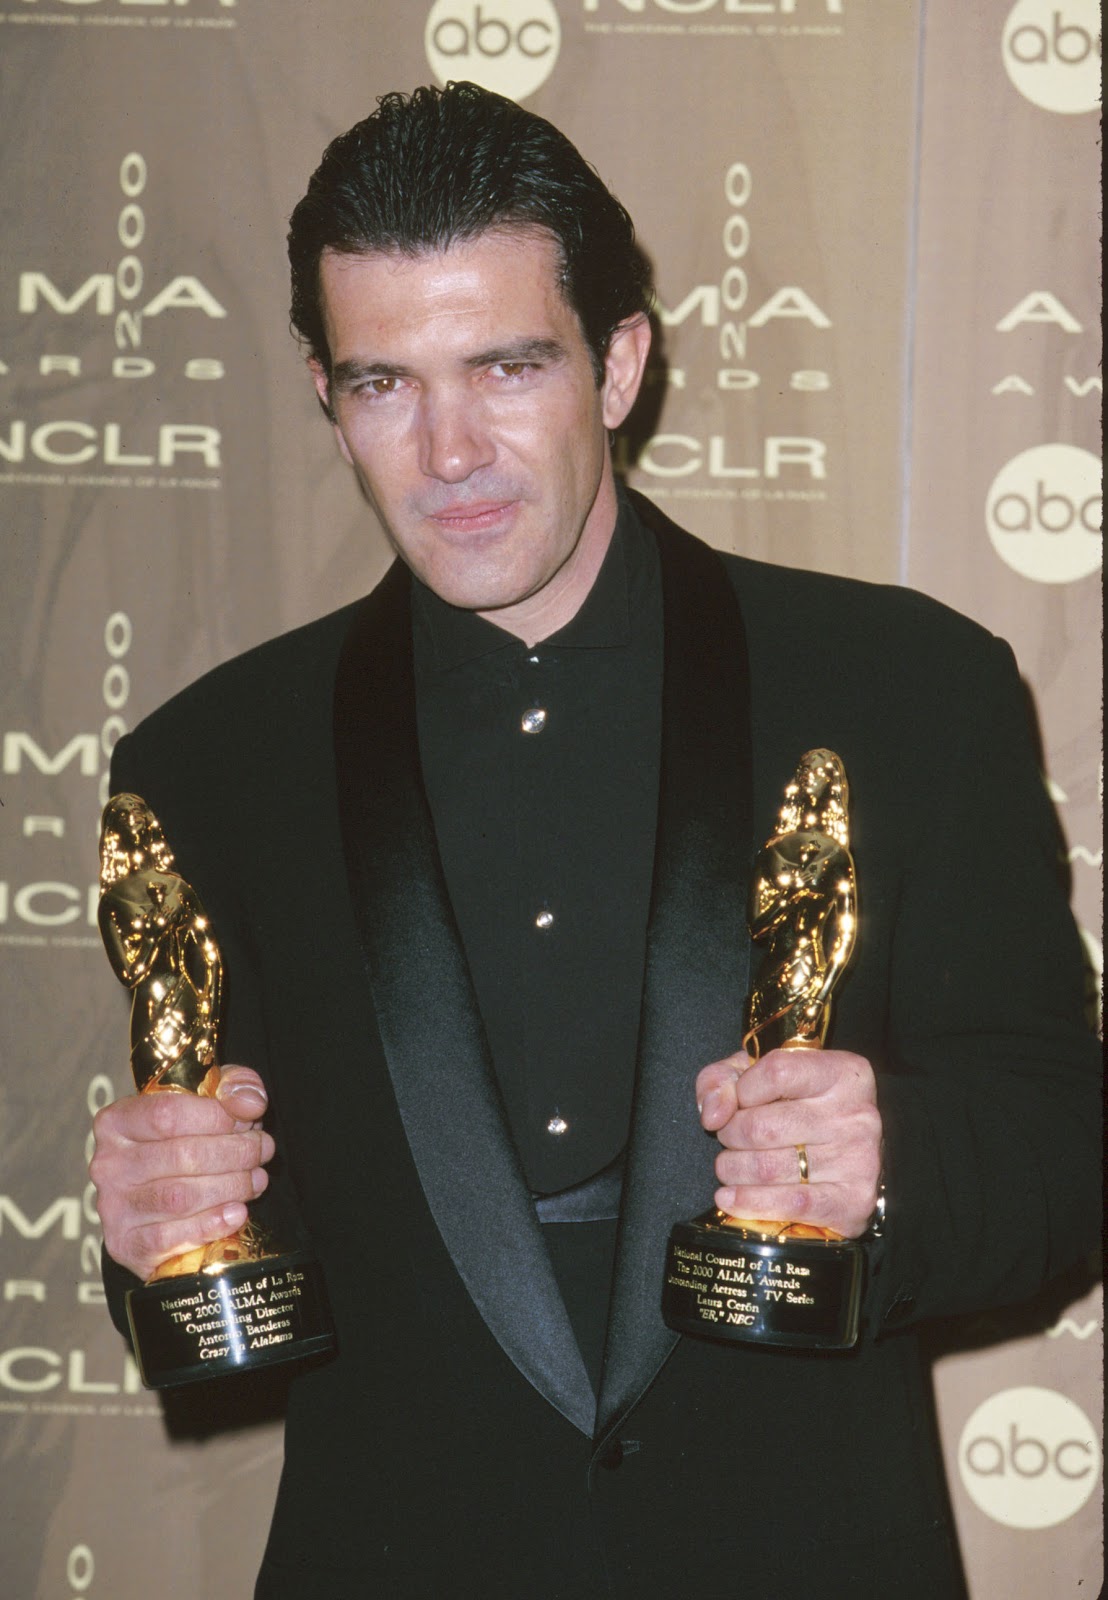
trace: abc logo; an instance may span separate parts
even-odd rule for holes
[[[440,83],[464,79],[518,101],[535,92],[547,80],[557,60],[561,41],[560,21],[550,0],[435,0],[425,26],[425,48],[430,66]]]
[[[986,523],[990,539],[1001,560],[1023,576],[1042,583],[1068,583],[1097,572],[1102,560],[1102,522],[1101,467],[1097,457],[1081,447],[1049,443],[1025,450],[1007,462],[993,480],[986,499]]]
[[[1100,24],[1098,0],[1017,0],[1004,25],[1002,47],[1004,64],[1011,82],[1030,102],[1049,111],[1072,114],[1094,111],[1100,102]]]
[[[961,1479],[974,1503],[992,1519],[1010,1528],[1037,1529],[1053,1526],[1073,1516],[1093,1494],[1099,1480],[1100,1450],[1094,1428],[1080,1407],[1060,1392],[1030,1385],[994,1393],[975,1410],[966,1423],[957,1448]]]

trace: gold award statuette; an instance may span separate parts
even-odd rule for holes
[[[110,799],[103,813],[100,843],[99,927],[113,972],[132,992],[129,1056],[139,1093],[187,1093],[213,1097],[219,1082],[217,1039],[223,981],[222,958],[195,890],[178,874],[158,820],[140,797],[121,793]],[[127,1309],[133,1344],[144,1384],[151,1388],[169,1387],[328,1351],[336,1343],[320,1268],[304,1250],[278,1253],[250,1220],[237,1233],[163,1261],[146,1284],[127,1293]]]
[[[857,925],[855,869],[849,848],[848,787],[841,759],[827,749],[806,752],[785,792],[775,831],[755,860],[750,901],[751,939],[766,947],[750,996],[744,1046],[752,1061],[773,1049],[822,1048],[829,1028],[831,993],[851,958]],[[676,1331],[723,1340],[800,1348],[845,1349],[856,1343],[864,1261],[864,1246],[829,1229],[801,1223],[736,1218],[714,1207],[696,1219],[674,1226],[668,1244],[663,1295],[663,1319]],[[800,1177],[807,1182],[807,1152],[798,1146]]]

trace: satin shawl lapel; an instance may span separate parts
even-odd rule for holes
[[[739,1048],[748,978],[747,885],[754,844],[751,817],[750,704],[744,628],[734,592],[717,556],[637,498],[639,515],[656,533],[662,564],[665,646],[659,812],[635,1103],[598,1415],[598,1436],[615,1427],[651,1381],[678,1341],[662,1322],[660,1307],[665,1246],[672,1223],[701,1213],[711,1202],[716,1141],[701,1130],[694,1101],[694,1077],[701,1066]]]
[[[447,892],[420,766],[411,637],[409,575],[399,562],[358,609],[340,657],[335,692],[335,740],[340,816],[350,891],[364,951],[379,1032],[401,1117],[425,1195],[447,1249],[475,1304],[499,1343],[527,1380],[583,1433],[593,1434],[595,1401],[502,1110],[482,1021]]]

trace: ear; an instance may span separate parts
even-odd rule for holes
[[[627,417],[639,392],[651,344],[651,331],[648,317],[642,312],[619,324],[611,337],[605,360],[605,376],[602,388],[602,414],[605,427],[610,431],[618,428]]]
[[[339,449],[347,463],[353,465],[352,458],[332,407],[329,376],[323,366],[315,356],[308,356],[307,363],[320,404],[334,430]]]

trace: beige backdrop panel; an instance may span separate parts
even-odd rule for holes
[[[1045,766],[1065,832],[1075,906],[1096,980],[1100,978],[1100,526],[1097,171],[1098,13],[1094,3],[1029,1],[969,8],[955,0],[930,0],[924,61],[910,470],[911,496],[905,579],[973,615],[1013,643],[1037,713]],[[962,1545],[978,1599],[1097,1592],[1102,1572],[1100,1494],[1100,1294],[1081,1273],[1033,1306],[941,1332],[935,1380],[948,1469]],[[982,794],[982,848],[988,848],[986,817],[1004,796]]]
[[[638,435],[619,444],[633,481],[723,548],[885,580],[907,576],[1012,636],[1038,695],[1074,847],[1089,843],[1096,768],[1088,705],[1090,580],[1051,589],[991,568],[981,506],[1007,455],[1045,440],[1087,447],[1085,366],[1058,360],[1088,345],[1031,317],[1011,336],[1052,353],[1000,364],[1055,387],[1015,434],[991,422],[1016,395],[993,396],[997,320],[1030,289],[1048,289],[1089,328],[1084,250],[1094,211],[1085,176],[1090,118],[1027,108],[998,64],[1007,5],[986,5],[968,30],[952,0],[927,6],[927,59],[920,6],[872,0],[490,0],[480,7],[444,0],[401,7],[336,0],[0,0],[0,173],[6,247],[0,267],[0,471],[8,554],[0,608],[3,630],[0,952],[5,1062],[0,1140],[0,1456],[5,1477],[5,1591],[17,1599],[91,1594],[237,1597],[250,1591],[281,1461],[275,1386],[165,1407],[140,1391],[99,1302],[96,1217],[83,1178],[89,1111],[124,1089],[124,1010],[93,932],[94,834],[108,751],[119,732],[211,664],[368,588],[388,554],[331,443],[286,330],[285,221],[325,142],[387,90],[442,76],[481,76],[564,126],[628,203],[658,271],[661,351]],[[944,1393],[953,1477],[963,1426],[981,1396],[1028,1384],[1052,1390],[1095,1416],[1088,1298],[1042,1333],[946,1359],[967,1383]],[[960,1496],[974,1594],[1036,1595],[1062,1544],[1094,1584],[1092,1511],[1043,1533],[1013,1532]],[[980,221],[1001,191],[1008,225],[984,252]],[[215,1406],[241,1421],[231,1433],[213,1432]],[[912,442],[911,542],[903,517]],[[1057,218],[1080,231],[1062,248]],[[1024,274],[1012,260],[1037,241]]]

